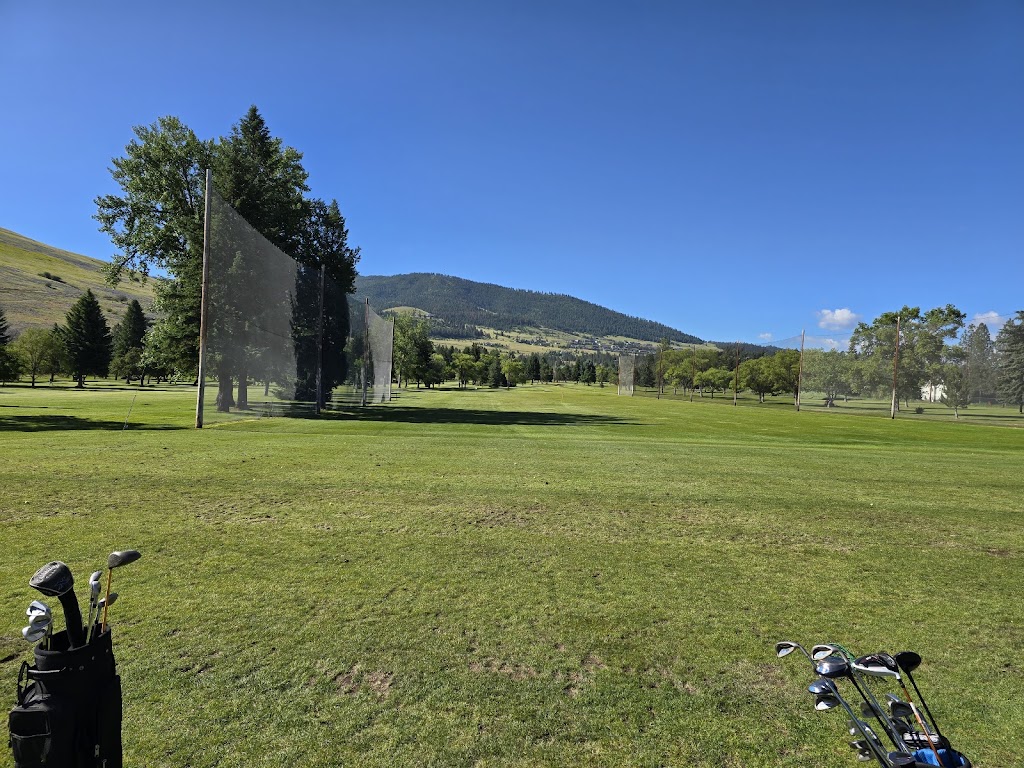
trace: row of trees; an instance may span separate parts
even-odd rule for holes
[[[141,279],[156,271],[167,276],[157,281],[155,309],[159,319],[146,335],[142,353],[152,364],[181,378],[194,378],[197,374],[202,283],[205,170],[212,169],[215,186],[222,197],[252,228],[299,264],[291,317],[297,368],[288,375],[298,380],[299,396],[310,394],[315,382],[315,361],[322,352],[325,393],[345,378],[344,348],[348,333],[347,294],[352,292],[360,249],[348,246],[348,232],[337,202],[309,197],[301,153],[274,137],[254,105],[225,138],[202,140],[177,117],[163,117],[150,126],[138,126],[124,156],[113,159],[111,172],[122,193],[96,197],[97,219],[117,249],[107,270],[108,280]],[[209,362],[218,379],[217,408],[246,407],[252,361],[261,355],[252,330],[264,324],[250,298],[266,279],[252,249],[237,246],[228,265],[211,279],[217,281],[216,301],[222,322],[213,327],[219,350]],[[319,309],[319,275],[322,268],[328,277],[322,350],[317,350],[315,328]]]
[[[131,300],[121,321],[111,332],[98,301],[90,289],[71,306],[63,325],[55,325],[50,329],[35,327],[26,329],[12,339],[4,313],[0,307],[0,381],[12,381],[27,375],[33,388],[39,378],[49,375],[51,383],[56,375],[69,375],[83,388],[88,376],[107,377],[110,373],[129,382],[137,378],[141,386],[144,375],[161,376],[166,375],[146,358],[144,350],[148,322],[138,301]]]
[[[839,397],[856,396],[886,397],[895,389],[898,404],[922,399],[943,401],[957,412],[971,402],[985,401],[1012,404],[1024,413],[1024,311],[1005,323],[994,341],[985,323],[965,325],[965,314],[951,304],[922,312],[919,307],[903,307],[900,311],[885,313],[870,323],[861,323],[854,329],[848,350],[806,350],[803,359],[803,388],[823,393],[829,406]],[[657,353],[637,360],[636,383],[641,386],[714,393],[736,387],[754,392],[763,401],[766,395],[799,394],[801,356],[798,350],[781,350],[759,357],[748,347],[722,350],[711,347],[674,348],[665,340]]]

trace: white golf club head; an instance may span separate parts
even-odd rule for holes
[[[35,643],[42,639],[46,635],[47,629],[46,627],[37,627],[27,626],[22,629],[22,634],[25,640],[31,643]]]

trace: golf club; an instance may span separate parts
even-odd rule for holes
[[[775,648],[777,656],[780,658],[787,656],[795,650],[800,650],[812,665],[813,667],[814,661],[811,656],[802,645],[793,641],[788,641],[784,640],[776,643]]]
[[[836,655],[830,655],[817,662],[816,672],[824,678],[831,680],[842,678],[850,680],[860,695],[869,715],[876,718],[895,748],[900,751],[908,751],[897,731],[873,696],[869,699],[859,683],[849,662],[843,657]]]
[[[47,635],[47,626],[34,627],[30,625],[23,628],[22,631],[23,638],[30,643],[36,643]]]
[[[932,739],[930,733],[915,706],[899,671],[899,667],[893,657],[885,653],[880,653],[861,657],[852,665],[865,674],[875,677],[890,677],[896,679],[900,685],[918,723],[927,738],[938,765],[942,767],[942,760],[939,754],[937,746]]]
[[[30,586],[45,595],[58,598],[63,608],[69,641],[69,647],[76,647],[82,645],[84,638],[84,631],[81,614],[73,589],[73,575],[65,563],[58,561],[53,561],[40,568],[29,581]]]
[[[826,711],[839,706],[844,708],[852,721],[856,724],[860,734],[868,745],[874,758],[885,768],[890,768],[885,756],[885,752],[877,738],[870,729],[862,725],[851,707],[839,693],[837,688],[832,680],[823,677],[811,686],[820,691],[815,698],[815,710],[820,711]]]
[[[107,609],[110,603],[109,600],[113,569],[129,564],[136,561],[141,558],[141,553],[136,550],[128,550],[124,551],[115,551],[110,554],[107,561],[108,575],[106,590],[107,601],[103,607],[103,614],[101,628],[101,634],[106,631],[107,621]]]
[[[941,737],[942,735],[934,717],[923,695],[920,691],[912,675],[913,670],[916,670],[920,665],[922,660],[920,655],[912,651],[902,651],[893,655],[894,660],[910,681],[919,699],[927,714],[930,722],[936,733]]]
[[[845,660],[848,670],[848,677],[854,684],[863,699],[861,710],[866,716],[874,717],[885,731],[896,748],[901,751],[909,751],[903,744],[902,739],[896,727],[874,694],[866,678],[862,677],[863,691],[857,679],[859,673],[851,664],[855,659],[854,655],[842,645],[836,643],[816,644],[812,649],[812,658],[821,663],[826,662],[830,657],[834,656]],[[831,674],[825,677],[833,677]]]
[[[96,571],[91,574],[89,581],[90,594],[89,607],[86,624],[86,644],[90,642],[94,620],[94,613],[97,609],[98,600],[101,587],[102,571]]]

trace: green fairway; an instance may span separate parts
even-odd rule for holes
[[[32,573],[49,559],[64,559],[76,574],[78,596],[112,549],[138,548],[144,559],[114,575],[113,639],[125,690],[125,765],[152,768],[255,766],[855,766],[840,712],[813,712],[810,665],[798,658],[775,659],[775,641],[841,642],[862,653],[913,648],[925,659],[916,677],[944,733],[980,767],[1021,765],[1019,736],[1024,730],[1022,461],[1024,432],[940,418],[863,418],[815,409],[617,397],[613,388],[539,385],[506,390],[402,390],[392,404],[310,418],[237,421],[195,431],[193,388],[135,389],[96,385],[83,390],[0,387],[1,544],[6,560],[0,575],[0,690],[9,709],[19,666],[31,654],[20,636]],[[14,764],[5,748],[0,767]]]

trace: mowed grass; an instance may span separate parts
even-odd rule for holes
[[[0,679],[13,705],[15,678],[29,648],[20,637],[31,574],[48,559],[66,560],[82,586],[111,549],[139,548],[145,558],[114,575],[120,598],[110,613],[125,694],[126,766],[846,766],[855,764],[840,713],[815,713],[805,687],[813,677],[806,661],[774,657],[775,640],[840,641],[860,651],[915,649],[925,658],[917,677],[944,732],[979,766],[1020,766],[1024,713],[1021,497],[1023,431],[934,420],[882,419],[712,403],[617,397],[611,388],[539,385],[499,391],[403,391],[393,404],[310,419],[253,420],[192,431],[191,388],[124,389],[98,386],[85,390],[0,388],[1,538],[5,564],[0,576]]]

